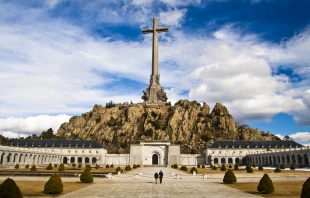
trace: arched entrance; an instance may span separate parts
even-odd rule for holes
[[[152,165],[158,165],[158,155],[157,154],[153,154],[152,157]]]

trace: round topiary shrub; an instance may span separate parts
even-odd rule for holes
[[[232,166],[233,165],[229,164],[229,168],[232,168]]]
[[[238,164],[235,164],[234,166],[234,170],[239,170],[239,168]]]
[[[79,163],[78,168],[82,168],[82,164],[80,164]]]
[[[254,168],[256,168],[257,167],[255,163],[253,163],[252,166]]]
[[[246,167],[247,174],[248,173],[253,173],[253,171],[252,167],[248,164]]]
[[[30,170],[31,171],[37,171],[37,169],[35,165],[33,165]]]
[[[15,167],[15,169],[19,169],[19,164],[16,164]]]
[[[280,169],[285,169],[286,168],[283,162],[282,164],[281,162]]]
[[[92,183],[93,181],[93,177],[91,173],[89,168],[85,168],[83,172],[80,177],[80,181],[84,183]]]
[[[226,167],[225,164],[222,164],[220,171],[221,170],[222,171],[226,171]]]
[[[197,170],[196,167],[193,167],[190,171],[192,174],[195,170],[196,172],[197,174],[198,172]]]
[[[261,164],[258,169],[261,170],[263,170],[263,166]]]
[[[65,171],[64,165],[63,164],[59,164],[61,165],[59,166],[58,171]]]
[[[58,165],[56,164],[54,164],[54,168],[57,168]]]
[[[187,171],[187,167],[185,166],[181,166],[180,170]]]
[[[301,198],[309,198],[310,196],[310,176],[305,182],[303,185],[301,194]]]
[[[211,163],[210,166],[211,170],[213,167],[213,165]]]
[[[226,171],[226,172],[223,179],[223,183],[228,184],[236,183],[237,181],[236,177],[232,170],[228,169],[230,170]]]
[[[49,164],[46,168],[46,170],[52,170],[53,168],[51,163],[49,163]]]
[[[197,168],[200,168],[200,164],[199,165],[198,163]]]
[[[127,165],[125,168],[126,171],[130,171],[131,169],[130,165]],[[121,168],[119,167],[117,167],[116,172],[119,170],[120,172],[121,170]]]
[[[138,164],[137,167],[138,168],[141,166]]]
[[[25,167],[25,169],[29,169],[29,165],[28,163]]]
[[[110,167],[113,168],[114,166],[112,163]]]
[[[203,163],[202,168],[205,168],[205,165]]]
[[[291,170],[295,170],[296,168],[295,164],[293,162],[290,167]]]
[[[0,186],[0,197],[3,198],[21,198],[23,197],[21,192],[19,188],[13,180],[9,178],[7,178]]]
[[[213,165],[212,168],[212,170],[217,170],[217,166]]]
[[[88,163],[87,165],[86,163],[85,168],[89,168],[87,169],[91,170],[91,167]]]
[[[281,171],[282,170],[278,167],[273,171],[276,173],[280,173]]]
[[[133,167],[135,169],[138,167],[134,164]]]
[[[179,167],[177,166],[179,165],[175,164],[174,163],[173,168],[177,169]]]
[[[96,169],[100,168],[100,165],[96,164],[95,169]]]
[[[116,172],[121,171],[121,169],[122,168],[118,167],[116,168]],[[128,167],[127,165],[125,168],[126,171],[126,167]],[[130,166],[129,168],[131,169]]]
[[[75,170],[76,165],[77,164],[72,164],[72,166]]]
[[[258,186],[257,188],[258,192],[268,194],[272,193],[274,190],[274,188],[273,183],[268,174],[264,174],[264,175],[260,181]]]
[[[49,194],[58,194],[62,192],[63,192],[63,184],[61,178],[57,174],[53,174],[53,176],[52,174],[50,178],[45,184],[44,189],[44,193]]]
[[[111,167],[107,164],[106,163],[106,168],[110,168]]]

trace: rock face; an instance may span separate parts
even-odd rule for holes
[[[79,139],[96,140],[105,145],[109,152],[114,153],[125,153],[129,152],[129,144],[138,143],[138,140],[171,140],[173,144],[181,144],[181,153],[200,153],[206,145],[211,143],[216,140],[226,140],[230,139],[241,140],[274,140],[279,138],[269,132],[267,133],[249,127],[245,125],[237,126],[235,120],[229,113],[226,107],[218,102],[210,114],[210,106],[205,103],[201,106],[201,104],[195,101],[180,100],[173,106],[166,104],[123,104],[109,105],[105,107],[95,104],[92,110],[79,116],[74,116],[67,122],[62,124],[58,130],[57,135],[65,139]]]

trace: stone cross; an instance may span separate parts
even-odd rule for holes
[[[153,19],[153,28],[146,29],[142,30],[143,35],[144,34],[148,34],[152,33],[153,35],[152,55],[152,76],[155,77],[158,75],[159,75],[158,70],[158,33],[164,32],[168,32],[169,30],[169,28],[165,27],[158,27],[158,19],[159,18],[155,17]]]
[[[146,29],[142,30],[142,34],[147,34],[152,33],[153,35],[152,56],[152,73],[150,79],[150,84],[148,88],[143,91],[144,95],[141,98],[147,103],[160,103],[167,102],[167,97],[163,87],[160,84],[160,78],[158,66],[158,33],[164,32],[168,32],[170,30],[166,27],[158,27],[158,18],[154,16],[153,21],[153,28]]]

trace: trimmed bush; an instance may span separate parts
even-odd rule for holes
[[[121,171],[121,169],[122,168],[118,167],[116,168],[116,172]],[[126,167],[128,167],[127,165],[125,168],[126,171]],[[131,170],[130,166],[129,167]]]
[[[56,174],[52,175],[51,175],[50,179],[45,183],[44,189],[44,193],[49,194],[58,194],[62,192],[63,192],[63,184],[61,178]]]
[[[87,169],[91,170],[91,166],[88,164],[84,166],[86,167],[84,168],[89,168]]]
[[[217,166],[215,164],[213,167],[212,165],[212,170],[217,170]]]
[[[255,163],[253,163],[252,166],[254,168],[256,168],[257,167]]]
[[[46,168],[46,170],[52,170],[53,168],[51,163],[49,163],[49,164]]]
[[[137,167],[138,168],[141,166],[138,164]]]
[[[286,168],[283,162],[282,164],[281,162],[280,169],[285,169]]]
[[[54,168],[57,168],[58,165],[56,164],[54,164]]]
[[[273,171],[276,173],[280,173],[281,171],[282,170],[278,167]]]
[[[59,166],[58,171],[65,171],[64,165],[63,164],[59,164],[61,165]]]
[[[106,168],[110,168],[111,167],[107,164],[106,163]]]
[[[210,166],[211,170],[213,167],[213,165],[211,163]]]
[[[100,165],[96,164],[95,169],[96,169],[100,168]]]
[[[76,165],[77,164],[72,164],[72,166],[75,170]]]
[[[80,177],[80,181],[83,183],[92,183],[93,181],[93,177],[90,171],[90,169],[86,167]]]
[[[138,167],[134,164],[133,167],[135,169]]]
[[[229,168],[232,168],[232,166],[233,165],[229,164]]]
[[[260,181],[258,186],[257,188],[258,192],[268,194],[272,193],[274,190],[274,188],[273,183],[268,174],[264,174],[264,175]]]
[[[113,168],[114,166],[115,165],[111,164],[110,168]]]
[[[295,170],[296,168],[295,164],[293,162],[290,167],[291,170]]]
[[[19,169],[19,164],[16,164],[15,167],[15,169]]]
[[[178,165],[176,163],[175,165],[174,163],[173,168],[178,169]]]
[[[199,165],[198,163],[197,168],[200,168],[200,164]]]
[[[204,163],[202,166],[203,170],[205,167]]]
[[[309,198],[310,196],[310,176],[305,182],[303,185],[301,194],[301,198]]]
[[[192,174],[195,170],[196,172],[197,174],[198,172],[197,170],[196,167],[193,167],[190,171]]]
[[[226,171],[226,167],[225,164],[222,164],[220,171],[221,170],[222,171]]]
[[[33,165],[30,170],[31,171],[37,171],[37,169],[35,165]]]
[[[181,166],[180,170],[187,171],[187,167],[185,166]]]
[[[261,170],[263,170],[263,166],[261,164],[258,169]]]
[[[232,184],[237,182],[236,176],[235,175],[232,170],[228,169],[230,170],[226,171],[225,175],[223,179],[223,183],[228,184]]]
[[[80,164],[79,163],[78,168],[82,168],[82,164]]]
[[[16,184],[15,181],[9,178],[7,178],[0,186],[0,197],[3,198],[21,198],[23,197],[21,192],[19,188]]]
[[[253,169],[252,168],[249,164],[247,165],[246,166],[247,173],[253,173]]]
[[[25,167],[25,169],[29,169],[29,165],[28,163]]]
[[[127,165],[125,168],[126,171],[130,171],[131,169],[130,165]],[[119,171],[121,171],[121,168],[119,166],[117,169],[119,168]]]
[[[234,170],[239,170],[239,168],[238,164],[235,164],[234,166]]]

